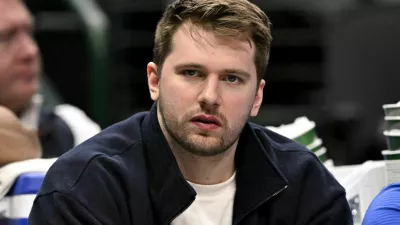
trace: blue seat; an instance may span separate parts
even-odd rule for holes
[[[3,218],[0,218],[0,225],[27,225],[29,213],[33,203],[35,197],[39,191],[42,183],[45,176],[45,172],[31,172],[19,176],[12,187],[9,192],[3,200],[8,206],[6,210],[1,212]]]

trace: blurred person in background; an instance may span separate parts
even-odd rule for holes
[[[0,0],[0,105],[8,108],[18,117],[24,126],[35,131],[39,136],[43,150],[42,157],[47,158],[59,156],[83,141],[92,136],[100,131],[100,127],[92,121],[80,110],[72,106],[61,106],[51,111],[44,110],[41,106],[44,99],[38,92],[40,88],[39,77],[41,73],[41,58],[39,49],[33,37],[34,19],[24,4],[21,0]]]
[[[264,75],[268,62],[271,37],[269,19],[260,8],[246,0],[180,0],[168,6],[156,29],[154,53],[154,60],[147,65],[147,73],[150,96],[155,103],[149,112],[138,113],[129,118],[106,129],[99,134],[60,157],[48,172],[31,210],[29,225],[50,224],[76,224],[161,225],[167,224],[178,225],[246,225],[352,225],[352,217],[344,188],[333,177],[313,153],[295,142],[257,125],[247,122],[249,117],[257,115],[263,99]]]
[[[375,197],[369,206],[363,220],[362,225],[396,225],[400,224],[400,182],[396,182],[388,185]]]

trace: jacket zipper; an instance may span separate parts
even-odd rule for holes
[[[284,187],[277,191],[272,195],[267,198],[267,199],[263,201],[259,204],[252,210],[244,214],[237,222],[237,223],[234,224],[237,225],[238,225],[243,218],[244,218],[250,213],[256,209],[261,205],[263,204],[273,197],[277,195],[287,188],[288,186],[289,185],[285,185]]]

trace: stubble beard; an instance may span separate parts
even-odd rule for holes
[[[233,127],[229,127],[225,116],[215,112],[208,112],[205,110],[200,109],[196,110],[192,110],[186,113],[181,120],[178,119],[171,105],[166,104],[160,96],[158,104],[162,121],[166,130],[175,143],[176,143],[184,150],[196,156],[205,157],[210,157],[220,155],[226,152],[237,141],[250,114],[250,111],[248,114],[241,122],[235,123]],[[222,122],[222,133],[220,130],[217,134],[210,132],[202,131],[191,124],[190,119],[195,115],[201,113],[205,113],[213,115],[219,118]]]

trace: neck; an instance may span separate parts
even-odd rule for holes
[[[177,161],[179,168],[185,179],[193,183],[207,185],[216,184],[221,183],[227,180],[234,174],[235,168],[235,156],[236,148],[238,143],[238,139],[223,153],[213,156],[199,156],[189,152],[176,142],[169,134],[165,127],[161,118],[160,114],[158,112],[158,120],[162,131]]]

